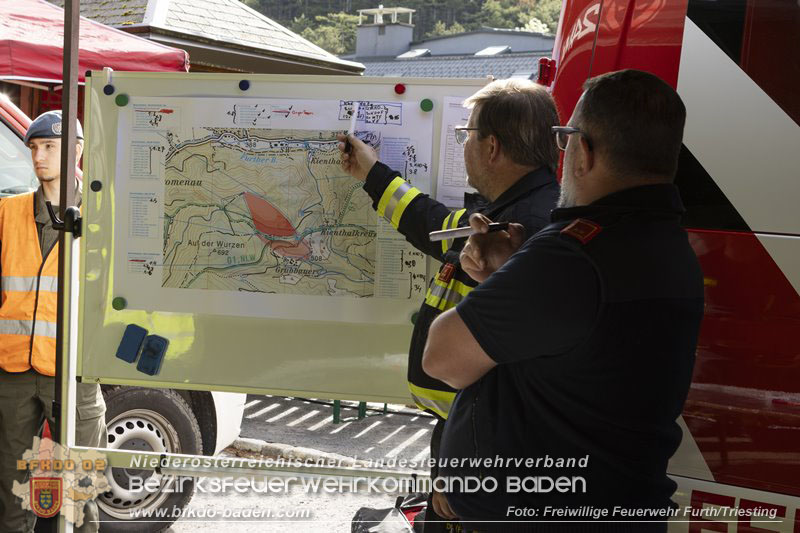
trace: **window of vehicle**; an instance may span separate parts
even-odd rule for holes
[[[30,151],[24,144],[22,140],[9,125],[0,120],[0,196],[4,196],[23,193],[36,189],[39,185],[33,169]]]

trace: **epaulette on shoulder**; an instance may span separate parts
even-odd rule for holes
[[[602,230],[601,226],[594,222],[583,218],[578,218],[562,229],[560,233],[567,235],[576,239],[585,245],[589,242]]]

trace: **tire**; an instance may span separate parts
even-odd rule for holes
[[[186,401],[173,390],[130,387],[115,387],[104,392],[107,406],[106,416],[110,449],[120,449],[196,455],[202,454],[202,439],[197,419]],[[105,474],[112,488],[97,499],[103,533],[160,532],[169,527],[179,516],[180,512],[190,501],[195,491],[195,478],[162,475],[150,470],[113,468]],[[131,476],[139,476],[149,483],[158,482],[158,490],[148,491],[146,487],[136,491],[129,490]],[[135,518],[131,515],[143,511],[154,514]],[[175,492],[164,492],[166,487]]]

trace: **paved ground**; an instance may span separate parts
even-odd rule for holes
[[[384,460],[403,458],[417,462],[429,458],[429,443],[435,419],[415,409],[390,404],[388,414],[383,415],[383,404],[368,404],[367,418],[357,420],[357,402],[343,402],[340,424],[332,424],[332,402],[319,400],[249,395],[243,420],[241,436],[296,446],[312,448],[325,452],[339,454],[360,459]]]
[[[429,442],[434,419],[404,406],[390,405],[388,414],[383,415],[383,404],[369,404],[366,418],[359,420],[356,402],[343,402],[340,424],[332,424],[332,401],[252,395],[248,397],[242,427],[241,437],[295,446],[367,460],[405,459],[418,462],[429,457]],[[345,533],[350,531],[352,517],[359,507],[386,508],[392,507],[395,496],[386,494],[305,492],[301,487],[295,487],[287,494],[272,495],[256,494],[196,494],[186,511],[193,517],[183,518],[166,531],[174,533],[203,532],[234,532],[303,533],[308,532]],[[249,517],[260,512],[257,518]]]
[[[347,533],[351,531],[351,519],[360,507],[389,508],[393,506],[394,497],[389,495],[345,494],[308,494],[298,487],[289,494],[277,496],[266,496],[254,495],[236,496],[196,495],[188,508],[190,512],[203,512],[207,516],[214,514],[212,518],[186,518],[172,525],[166,532],[170,533],[207,532],[223,532],[248,533],[252,532],[279,533]],[[241,516],[254,512],[283,514],[284,517],[266,520],[262,517],[251,520],[236,518],[238,512]],[[225,512],[231,513],[232,517],[222,517]],[[285,517],[292,514],[296,516]]]

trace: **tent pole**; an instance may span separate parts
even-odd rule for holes
[[[62,140],[59,218],[63,221],[66,215],[66,208],[75,204],[74,192],[76,157],[76,128],[78,92],[80,0],[65,0],[64,17],[62,116]],[[69,303],[65,297],[70,292],[67,288],[69,268],[66,262],[72,259],[71,250],[66,250],[67,244],[71,246],[73,239],[62,230],[59,235],[59,258],[58,309],[56,347],[55,390],[53,412],[55,422],[52,432],[55,442],[68,446],[74,446],[75,381],[69,379],[71,372],[68,346],[64,341],[69,339],[68,325],[64,312]],[[61,515],[54,522],[56,532],[72,533],[72,524],[67,523]]]

